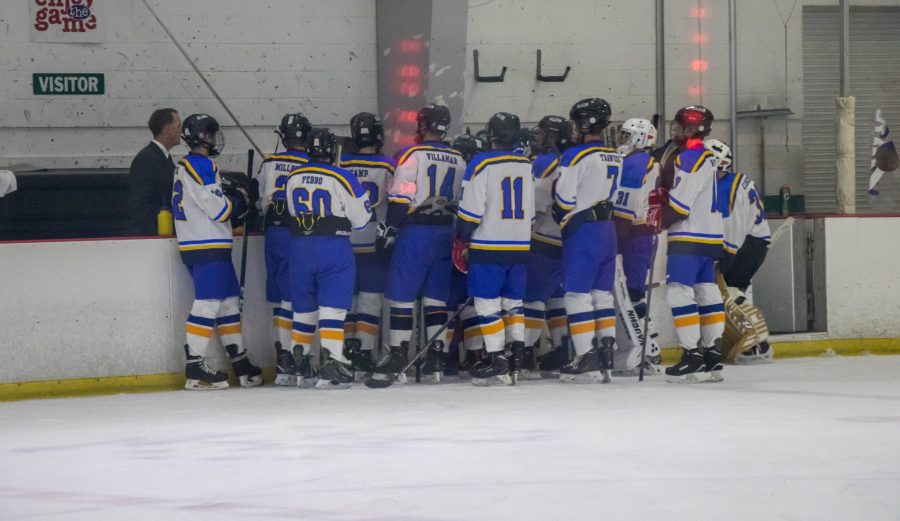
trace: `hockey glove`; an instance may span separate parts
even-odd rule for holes
[[[384,252],[388,252],[392,250],[398,233],[398,228],[393,226],[389,226],[383,222],[379,222],[377,227],[376,248],[377,252],[381,253]]]
[[[718,268],[719,266],[719,272],[723,274],[727,272],[733,265],[737,255],[730,253],[725,253],[723,257],[719,259]]]

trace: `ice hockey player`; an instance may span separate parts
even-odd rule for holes
[[[291,113],[283,115],[277,131],[286,150],[269,156],[263,162],[256,180],[259,185],[260,198],[257,204],[263,215],[265,239],[264,250],[266,273],[266,300],[273,304],[273,324],[275,336],[276,360],[276,374],[275,385],[292,386],[297,384],[292,355],[290,351],[291,341],[292,313],[289,276],[290,225],[291,217],[287,209],[287,200],[285,188],[290,172],[307,163],[309,159],[305,151],[306,138],[312,127],[306,116],[301,113]]]
[[[450,127],[450,112],[444,105],[428,104],[417,113],[417,144],[404,148],[396,154],[397,162],[394,179],[388,194],[389,204],[385,220],[379,224],[378,237],[380,248],[393,248],[384,297],[390,301],[390,352],[378,363],[372,378],[391,381],[408,362],[408,348],[413,326],[413,310],[417,297],[421,296],[424,310],[424,327],[427,338],[432,338],[447,320],[447,304],[450,288],[454,209],[459,197],[460,185],[467,164],[460,153],[442,140]],[[421,370],[424,381],[433,383],[441,379],[445,343],[438,339],[427,354]]]
[[[656,141],[658,131],[648,119],[632,118],[624,122],[619,131],[617,151],[624,156],[623,168],[614,205],[614,213],[619,253],[622,257],[622,270],[628,295],[623,297],[629,300],[642,328],[647,312],[646,296],[653,244],[653,238],[656,232],[647,222],[650,192],[656,187],[659,175],[659,166],[649,153]],[[637,345],[625,346],[620,345],[616,358],[621,363],[615,368],[629,375],[640,361],[640,356],[636,351]],[[648,360],[644,371],[654,373],[659,360],[659,354],[654,352]]]
[[[529,256],[524,308],[525,324],[525,352],[523,358],[522,377],[529,378],[535,373],[537,356],[542,356],[540,370],[545,373],[557,372],[570,361],[568,354],[569,350],[563,338],[567,333],[564,293],[562,289],[563,272],[562,261],[562,238],[560,226],[553,218],[551,210],[553,206],[553,187],[559,176],[559,161],[562,153],[570,144],[571,129],[568,121],[561,116],[549,115],[541,119],[533,136],[531,147],[537,154],[532,166],[534,181],[535,219],[531,236],[531,252]],[[541,339],[545,326],[549,329],[551,338],[549,349],[541,349]]]
[[[351,139],[358,152],[353,154],[344,154],[339,165],[354,174],[366,193],[372,213],[371,219],[364,229],[353,232],[350,238],[356,260],[356,291],[352,311],[355,323],[350,326],[351,336],[345,340],[345,348],[354,370],[362,375],[372,372],[375,366],[373,351],[379,338],[383,296],[389,258],[387,252],[376,250],[375,242],[378,224],[387,213],[387,194],[394,172],[395,164],[393,159],[380,154],[384,134],[382,121],[374,114],[363,112],[353,116],[350,122]]]
[[[306,149],[310,159],[309,163],[293,171],[286,185],[292,232],[290,263],[293,313],[292,339],[298,387],[308,387],[313,381],[311,349],[317,327],[324,360],[315,385],[319,389],[343,389],[351,386],[354,378],[350,370],[350,361],[343,357],[345,316],[352,304],[356,267],[350,237],[352,229],[363,230],[371,220],[370,204],[366,191],[351,172],[331,165],[336,158],[336,138],[328,128],[313,128],[308,135]]]
[[[752,278],[764,262],[771,240],[771,233],[760,196],[752,180],[746,176],[731,170],[733,159],[730,147],[717,139],[706,139],[705,145],[715,158],[718,178],[718,198],[724,204],[723,217],[725,254],[718,264],[730,293],[738,306],[743,305],[746,299],[746,292],[751,282]],[[735,359],[735,363],[767,363],[773,360],[773,350],[766,340],[762,340],[758,345],[743,353],[739,353]]]
[[[682,355],[681,361],[665,370],[667,381],[693,383],[722,380],[721,343],[725,320],[723,301],[715,282],[715,260],[722,255],[724,241],[722,218],[717,195],[715,162],[711,154],[704,148],[703,139],[709,135],[714,118],[709,110],[701,106],[689,106],[678,110],[671,126],[672,142],[679,151],[673,164],[675,175],[662,216],[663,226],[668,229],[667,270],[667,299],[671,308]]]
[[[516,115],[500,112],[491,117],[486,128],[491,151],[476,155],[466,170],[463,191],[456,222],[458,239],[468,245],[468,293],[473,297],[487,356],[469,371],[474,385],[514,384],[524,352],[524,320],[522,307],[526,281],[532,221],[534,217],[534,192],[530,161],[514,150],[520,134],[520,121]],[[512,360],[508,359],[505,350],[511,351]]]
[[[239,308],[240,289],[231,257],[233,238],[232,221],[237,222],[247,214],[251,204],[248,187],[237,187],[230,193],[224,193],[218,168],[211,158],[216,157],[224,146],[224,140],[217,121],[207,114],[193,114],[185,119],[182,126],[182,138],[190,149],[189,154],[176,165],[173,187],[172,207],[181,258],[193,278],[195,299],[186,322],[186,390],[224,389],[228,387],[227,375],[208,366],[206,361],[208,348],[213,332],[217,331],[242,388],[262,385],[261,370],[252,364],[242,344],[241,319]]]
[[[612,221],[614,197],[624,158],[614,150],[603,145],[601,133],[608,125],[612,109],[606,101],[598,98],[590,98],[577,102],[569,112],[576,129],[579,144],[565,151],[560,162],[560,171],[554,194],[553,217],[562,226],[563,248],[563,285],[569,331],[575,351],[575,359],[560,370],[560,381],[567,383],[586,383],[609,382],[615,347],[615,316],[613,291],[616,251],[615,227]]]
[[[461,306],[466,305],[459,315],[459,324],[462,334],[456,334],[456,328],[448,328],[448,353],[451,357],[444,372],[448,375],[452,368],[452,357],[455,347],[458,363],[457,374],[464,379],[470,376],[469,372],[483,356],[484,348],[477,314],[473,305],[468,300],[467,275],[454,266],[451,277],[451,285],[450,296],[448,300],[448,312],[452,312]],[[468,165],[475,154],[488,151],[487,145],[481,138],[471,135],[468,131],[454,138],[452,146],[462,154]],[[453,341],[461,336],[462,343],[456,345]]]

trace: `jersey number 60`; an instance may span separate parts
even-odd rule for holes
[[[311,195],[308,189],[303,187],[293,189],[292,196],[297,214],[306,213],[311,213],[317,217],[326,217],[331,215],[331,195],[327,190],[319,189],[314,190]]]

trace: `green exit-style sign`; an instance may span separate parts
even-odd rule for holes
[[[104,74],[100,73],[83,74],[75,73],[34,73],[33,78],[33,95],[103,95],[105,91]]]

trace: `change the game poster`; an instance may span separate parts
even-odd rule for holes
[[[31,42],[88,43],[98,43],[103,41],[103,21],[99,10],[102,0],[23,0],[29,3]]]

